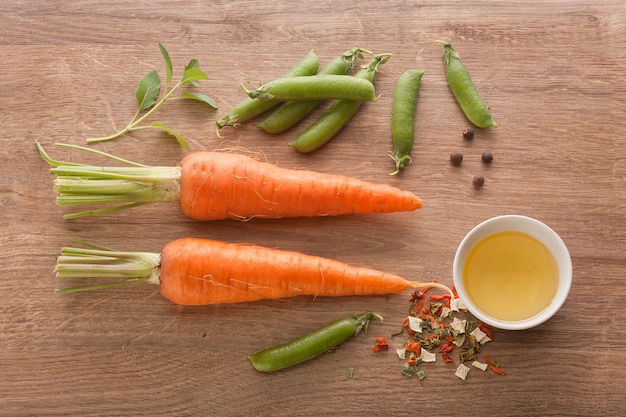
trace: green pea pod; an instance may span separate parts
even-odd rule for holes
[[[317,75],[302,77],[282,77],[263,85],[252,91],[246,91],[249,97],[264,100],[280,101],[299,100],[334,99],[340,99],[364,101],[376,101],[376,95],[374,86],[370,81],[348,75]]]
[[[415,116],[418,96],[422,77],[425,71],[412,69],[404,72],[397,81],[394,93],[392,108],[392,141],[395,153],[389,156],[395,163],[397,169],[389,175],[395,175],[405,168],[407,164],[411,162],[410,154],[414,143],[414,132]]]
[[[340,319],[317,329],[305,335],[284,344],[268,348],[257,353],[247,356],[255,369],[262,372],[271,372],[287,368],[312,359],[358,334],[363,328],[367,329],[369,320],[374,317],[382,320],[381,316],[375,313],[368,312],[361,315]]]
[[[276,134],[283,132],[296,125],[314,110],[324,102],[324,100],[314,100],[312,101],[290,101],[283,103],[257,126],[269,133]],[[354,48],[344,52],[342,55],[332,60],[317,73],[323,75],[333,74],[338,75],[347,74],[354,65],[358,58],[363,58],[363,52],[370,53],[369,51],[359,48]]]
[[[357,112],[364,101],[348,100],[335,100],[325,112],[310,126],[301,133],[293,141],[289,142],[290,146],[303,153],[309,153],[321,147],[339,133]],[[377,54],[372,59],[368,65],[358,71],[353,77],[362,78],[373,83],[377,72],[380,65],[384,64],[389,58],[391,54]]]
[[[229,114],[225,115],[216,122],[216,133],[219,138],[219,129],[225,126],[234,126],[239,123],[242,123],[253,118],[278,105],[278,102],[268,101],[263,101],[247,97],[232,108]],[[311,51],[290,69],[283,77],[309,76],[317,73],[319,66],[319,59],[313,50]]]
[[[442,41],[436,41],[444,45],[443,60],[449,86],[457,102],[467,118],[471,123],[480,128],[497,127],[497,125],[493,119],[488,108],[477,91],[470,77],[468,72],[462,62],[459,55],[448,42]]]

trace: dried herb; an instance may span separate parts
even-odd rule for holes
[[[455,292],[455,297],[444,295],[426,295],[430,287],[412,292],[410,300],[409,316],[404,319],[402,325],[403,331],[395,333],[391,337],[406,333],[409,335],[404,342],[403,348],[397,350],[398,356],[405,361],[401,373],[409,377],[417,376],[421,379],[425,378],[425,373],[419,366],[427,362],[434,362],[438,354],[445,363],[455,363],[455,352],[459,351],[458,358],[460,364],[456,374],[464,381],[470,369],[462,364],[469,361],[476,361],[483,345],[493,339],[493,334],[489,326],[479,320],[468,311]],[[500,374],[505,373],[499,367],[499,363],[493,360],[484,365],[484,370],[488,367]],[[459,373],[460,365],[463,372]]]

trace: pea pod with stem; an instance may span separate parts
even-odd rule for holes
[[[390,155],[391,159],[395,162],[396,170],[389,175],[395,175],[405,168],[407,164],[411,162],[410,154],[414,143],[414,132],[415,116],[419,91],[424,70],[417,70],[411,69],[404,72],[397,81],[394,93],[392,108],[392,141],[394,149],[394,153]]]
[[[323,114],[310,126],[288,144],[303,153],[309,153],[321,147],[339,133],[347,124],[357,112],[364,101],[348,100],[335,100]],[[353,77],[368,80],[373,84],[378,70],[381,65],[388,61],[391,55],[388,53],[374,55],[369,64],[360,69]]]
[[[271,109],[279,104],[279,102],[269,101],[263,101],[247,97],[234,106],[227,115],[225,115],[216,122],[216,133],[218,137],[221,137],[219,130],[226,126],[235,126],[251,119]],[[309,76],[317,73],[319,66],[319,59],[314,51],[311,51],[282,76],[285,77]]]
[[[325,100],[313,100],[311,101],[290,101],[283,103],[257,126],[267,132],[273,134],[277,134],[285,131],[294,126],[302,120],[314,110],[322,104]],[[347,74],[354,66],[357,59],[363,58],[363,52],[371,54],[371,52],[361,48],[353,48],[346,51],[341,55],[332,60],[320,70],[318,74],[323,75],[333,74],[338,75]]]
[[[496,123],[493,119],[489,109],[482,99],[473,83],[467,70],[462,62],[458,53],[452,47],[450,43],[440,40],[435,41],[444,45],[443,59],[446,75],[450,89],[463,112],[469,121],[477,127],[482,128],[497,127]]]
[[[346,341],[368,327],[369,322],[373,317],[382,320],[382,316],[368,311],[364,314],[340,319],[317,329],[305,335],[284,344],[268,348],[247,356],[255,369],[262,372],[269,372],[281,370],[304,362],[314,358]]]
[[[376,101],[375,89],[372,83],[365,79],[348,75],[339,75],[330,74],[302,77],[282,77],[249,91],[242,84],[242,88],[250,98],[256,98],[262,101],[270,100],[274,101],[307,100],[341,99],[361,101]]]

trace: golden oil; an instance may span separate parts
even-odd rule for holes
[[[557,291],[559,275],[557,263],[548,248],[535,238],[521,232],[507,231],[493,234],[479,241],[468,254],[464,267],[464,283],[468,296],[476,306],[486,314],[500,320],[511,321],[518,321],[530,318],[538,314],[549,305]]]

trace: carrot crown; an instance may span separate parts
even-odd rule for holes
[[[123,285],[142,284],[160,284],[159,271],[161,259],[160,254],[148,252],[122,252],[80,241],[75,241],[87,247],[82,248],[64,247],[58,256],[55,271],[58,278],[79,278],[112,279],[112,281],[101,283],[57,289],[56,293],[66,293],[104,289]]]
[[[178,201],[180,190],[181,167],[155,167],[139,164],[110,154],[79,146],[63,144],[56,145],[89,151],[131,166],[109,167],[101,167],[54,160],[48,155],[40,144],[36,141],[36,145],[43,159],[52,166],[51,173],[55,174],[54,188],[57,193],[57,203],[63,206],[97,204],[108,204],[106,208],[78,212],[65,215],[66,219],[74,218],[94,214],[100,214],[157,202],[173,202]]]

